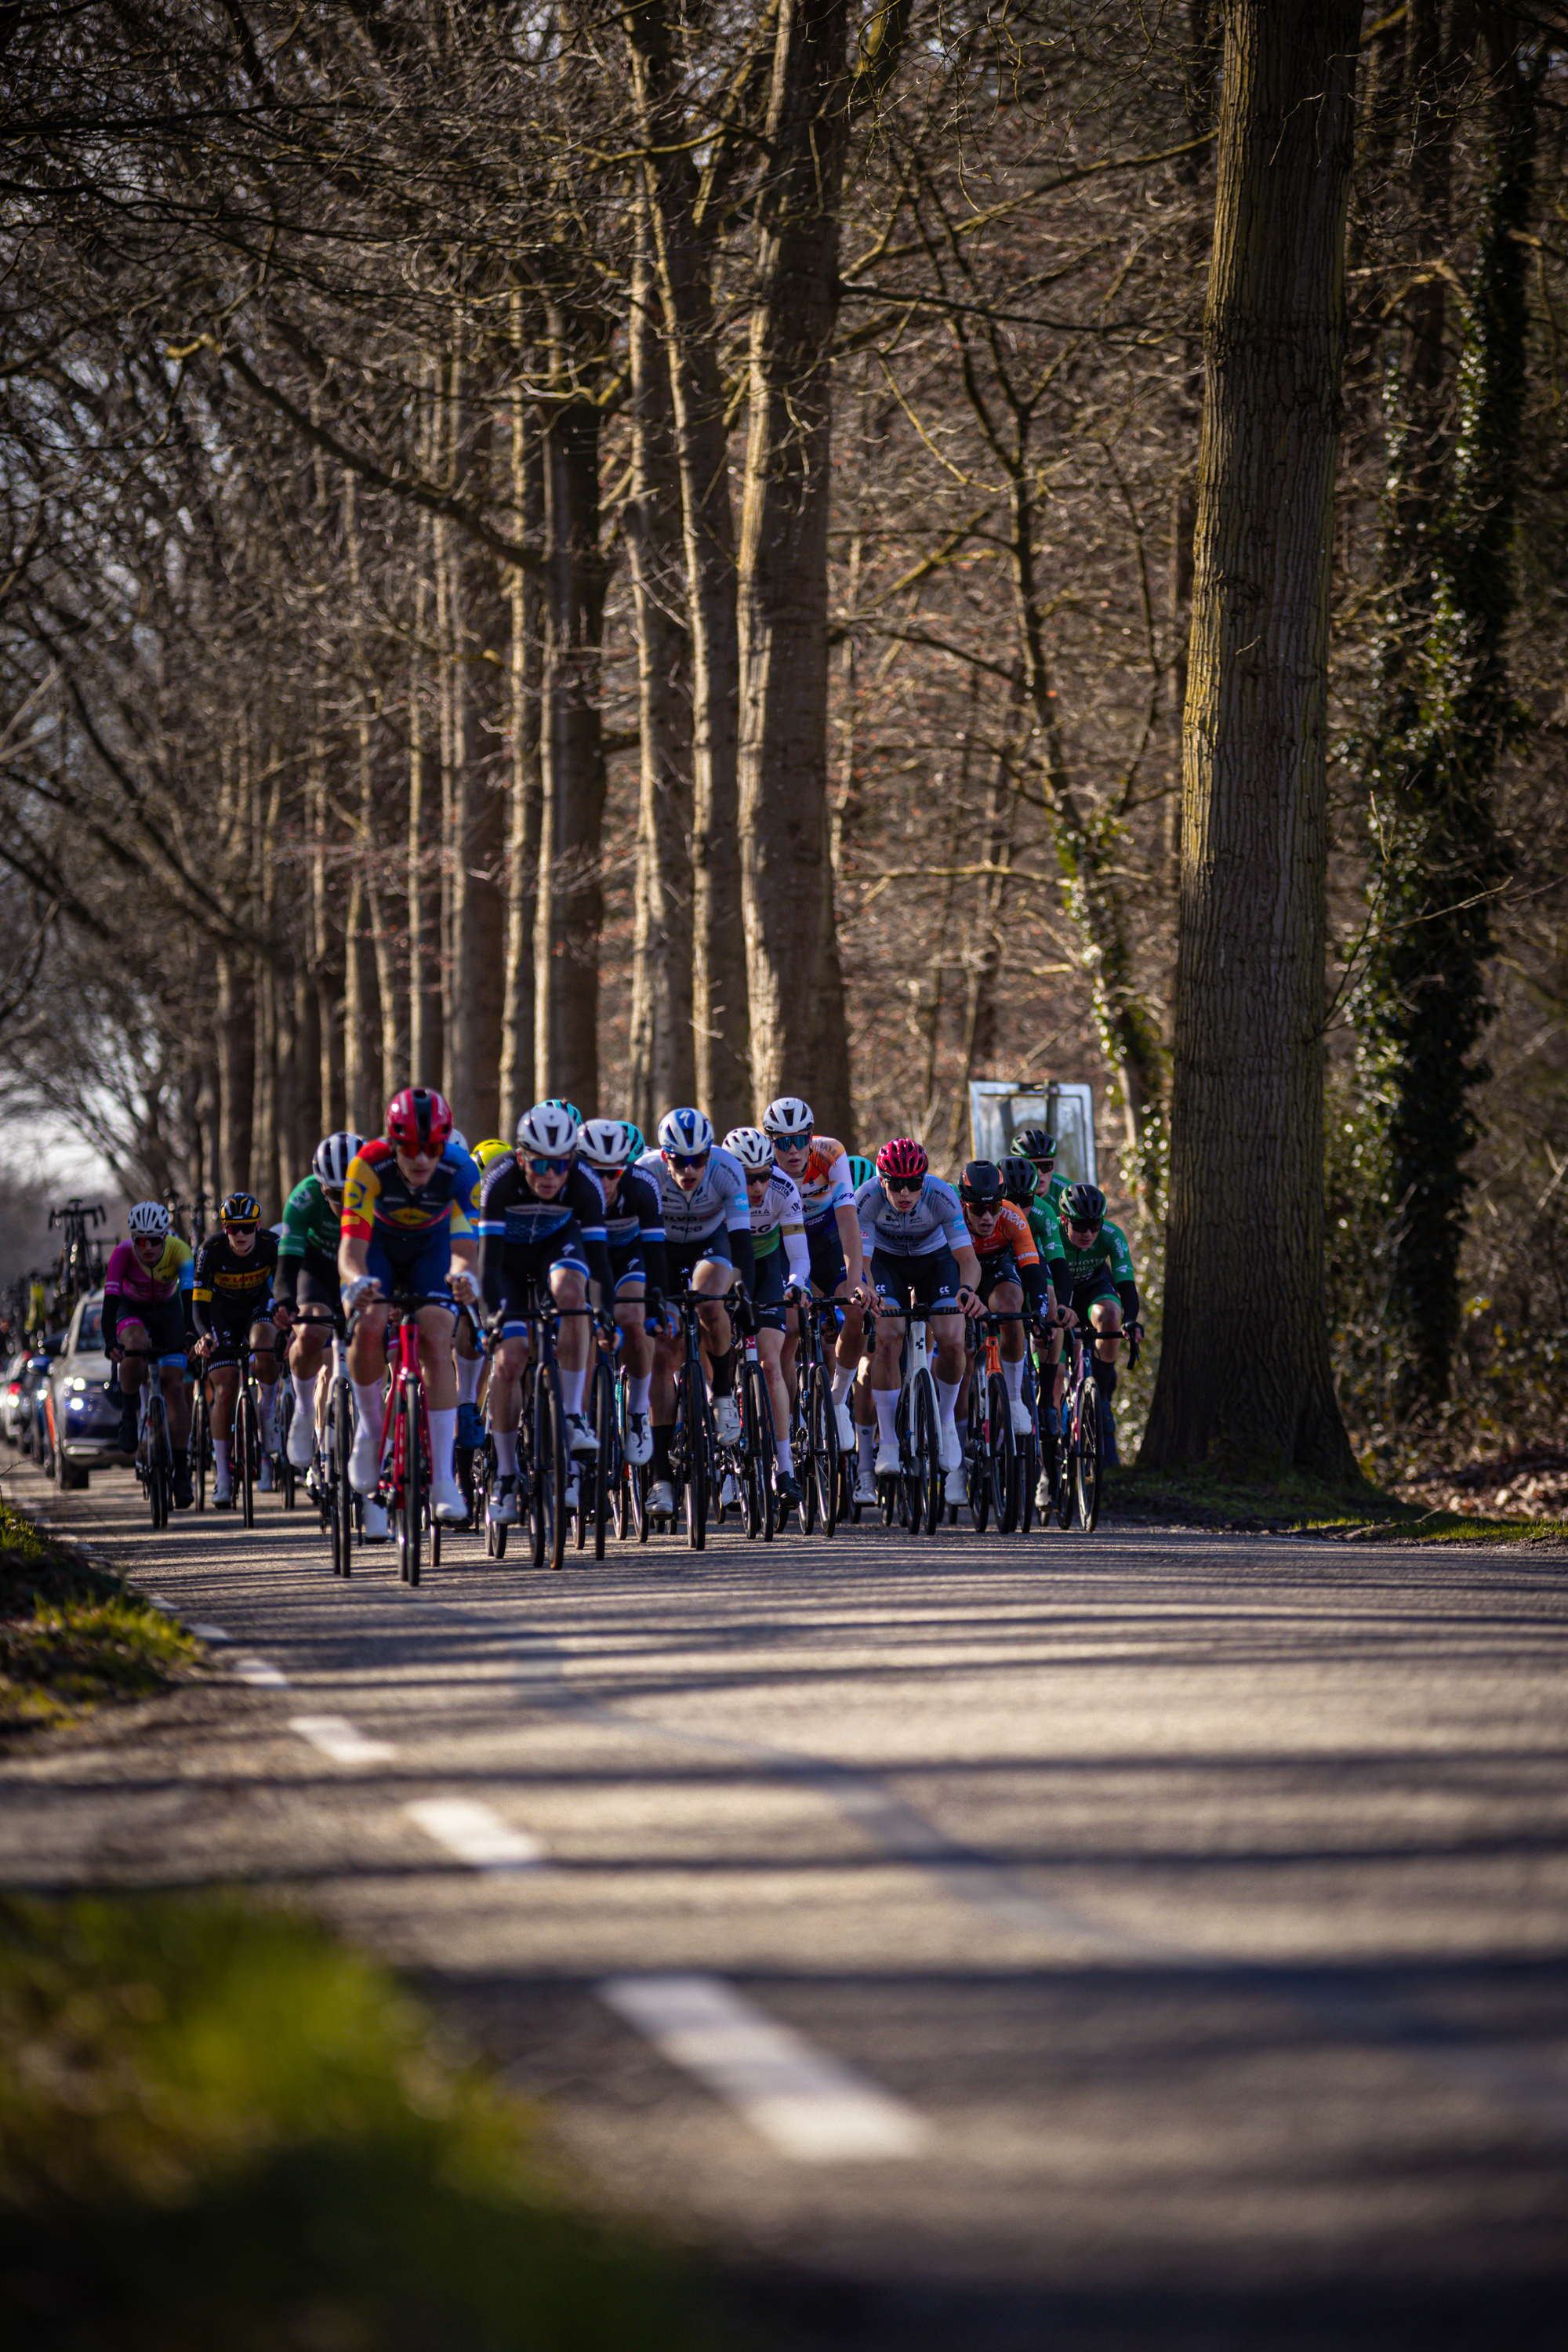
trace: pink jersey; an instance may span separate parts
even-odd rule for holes
[[[192,1249],[177,1235],[171,1234],[159,1258],[150,1269],[142,1261],[130,1239],[118,1244],[109,1259],[104,1284],[105,1297],[117,1296],[132,1304],[154,1304],[165,1301],[180,1291],[194,1287],[194,1265]]]

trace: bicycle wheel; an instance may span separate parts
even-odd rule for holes
[[[394,1431],[394,1483],[397,1505],[397,1532],[401,1580],[411,1586],[419,1585],[425,1501],[418,1387],[410,1378],[401,1384]]]
[[[804,1470],[798,1471],[804,1493],[812,1495],[825,1538],[834,1537],[839,1516],[840,1464],[837,1428],[829,1383],[820,1368],[811,1366],[809,1479]]]
[[[354,1409],[351,1385],[345,1378],[337,1381],[331,1403],[332,1425],[332,1450],[331,1459],[332,1505],[336,1532],[334,1568],[345,1580],[352,1573],[352,1552],[356,1523],[355,1500],[349,1475],[354,1424]]]
[[[966,1495],[973,1525],[976,1532],[984,1532],[988,1523],[993,1501],[991,1454],[994,1433],[994,1400],[987,1387],[985,1410],[976,1425],[975,1405],[983,1375],[978,1363],[971,1377],[971,1433],[973,1441],[966,1466]]]
[[[281,1383],[277,1412],[279,1437],[277,1462],[278,1481],[283,1509],[292,1511],[296,1502],[297,1474],[289,1455],[288,1442],[293,1416],[297,1409],[291,1388],[286,1379]]]
[[[1075,1469],[1075,1496],[1079,1523],[1085,1532],[1092,1532],[1097,1524],[1100,1499],[1102,1465],[1099,1390],[1091,1376],[1087,1376],[1079,1391],[1079,1428]]]
[[[990,1444],[988,1469],[997,1533],[1010,1533],[1014,1525],[1015,1497],[1016,1445],[1012,1425],[1011,1402],[1003,1376],[993,1375],[989,1384]]]
[[[1014,1475],[1015,1500],[1011,1524],[1016,1532],[1026,1535],[1032,1529],[1040,1463],[1039,1450],[1035,1437],[1031,1435],[1019,1441],[1015,1457]]]
[[[912,1531],[919,1533],[922,1523],[927,1535],[934,1535],[942,1518],[944,1480],[941,1462],[941,1425],[934,1383],[928,1370],[917,1373],[913,1385],[915,1420],[914,1435],[918,1464],[917,1479],[922,1507],[921,1518],[912,1518]]]
[[[795,1474],[801,1486],[800,1518],[802,1532],[809,1536],[815,1530],[818,1500],[816,1475],[816,1448],[814,1437],[814,1401],[816,1384],[816,1368],[809,1361],[801,1368],[796,1394],[791,1418],[791,1444]]]
[[[232,1475],[238,1484],[242,1522],[247,1529],[255,1526],[255,1462],[252,1433],[253,1403],[247,1385],[242,1385],[237,1397],[232,1435]]]
[[[167,1429],[162,1395],[159,1391],[149,1401],[144,1431],[146,1472],[145,1482],[152,1524],[155,1530],[166,1525],[169,1513],[169,1493],[164,1473],[164,1453],[167,1442]]]
[[[1072,1525],[1075,1511],[1076,1456],[1075,1427],[1076,1407],[1074,1392],[1070,1387],[1064,1391],[1059,1415],[1060,1433],[1057,1444],[1056,1510],[1058,1525],[1064,1531]]]
[[[590,1423],[596,1436],[596,1450],[584,1475],[593,1475],[592,1513],[595,1559],[604,1560],[609,1519],[612,1486],[615,1483],[618,1452],[616,1442],[614,1380],[608,1360],[601,1354],[597,1357],[590,1384]],[[580,1525],[586,1515],[587,1497],[580,1512]]]
[[[748,1536],[756,1533],[765,1541],[772,1541],[775,1528],[775,1497],[773,1475],[775,1444],[772,1409],[761,1364],[747,1363],[745,1372],[742,1431],[745,1452],[743,1459],[743,1493]]]
[[[204,1512],[206,1502],[207,1472],[211,1451],[210,1421],[204,1386],[198,1383],[193,1406],[191,1433],[188,1452],[196,1509]]]
[[[710,1498],[711,1459],[709,1449],[705,1386],[699,1360],[693,1348],[688,1359],[681,1402],[681,1408],[687,1454],[686,1507],[689,1548],[705,1549]]]
[[[534,1385],[530,1517],[533,1564],[560,1570],[563,1563],[566,1528],[563,1505],[566,1479],[563,1421],[558,1374],[553,1364],[540,1368]]]

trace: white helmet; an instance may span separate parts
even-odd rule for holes
[[[149,1200],[133,1204],[126,1220],[128,1232],[132,1237],[152,1237],[165,1241],[172,1229],[173,1220],[169,1209],[163,1203]]]
[[[774,1145],[770,1136],[756,1127],[739,1127],[725,1136],[723,1148],[736,1158],[748,1174],[772,1170],[775,1164]]]
[[[562,1108],[549,1102],[537,1102],[518,1122],[516,1136],[518,1147],[541,1157],[567,1158],[576,1150],[580,1132],[577,1122]]]
[[[763,1116],[762,1127],[771,1137],[792,1143],[809,1143],[814,1130],[814,1116],[810,1106],[802,1097],[782,1097],[769,1103]]]
[[[464,1153],[468,1152],[469,1149],[466,1137],[454,1126],[447,1139],[448,1145]]]
[[[659,1121],[658,1132],[660,1148],[668,1155],[689,1155],[710,1150],[715,1140],[711,1121],[700,1111],[691,1107],[678,1107],[668,1111]]]
[[[324,1186],[340,1188],[343,1186],[350,1163],[360,1150],[363,1139],[350,1131],[336,1131],[323,1139],[318,1147],[312,1160],[312,1172]]]
[[[611,1118],[594,1118],[585,1122],[580,1131],[578,1147],[582,1157],[588,1164],[596,1168],[614,1169],[627,1166],[638,1153],[638,1137],[629,1122]]]

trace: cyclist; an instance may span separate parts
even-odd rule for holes
[[[1130,1248],[1123,1230],[1105,1217],[1105,1195],[1092,1184],[1076,1183],[1067,1187],[1061,1202],[1062,1255],[1070,1287],[1062,1294],[1074,1321],[1089,1320],[1096,1334],[1089,1364],[1100,1393],[1104,1461],[1115,1465],[1118,1457],[1111,1404],[1118,1381],[1117,1357],[1121,1328],[1137,1321],[1139,1297]]]
[[[947,1501],[963,1502],[966,1491],[962,1444],[953,1417],[965,1367],[964,1321],[984,1312],[977,1289],[979,1265],[958,1195],[951,1185],[931,1174],[926,1150],[911,1138],[899,1138],[883,1144],[877,1156],[877,1178],[858,1190],[855,1198],[870,1284],[862,1283],[861,1303],[879,1311],[869,1381],[879,1430],[876,1475],[896,1475],[901,1467],[896,1425],[905,1315],[916,1304],[932,1310],[933,1374],[940,1406],[942,1457]]]
[[[863,1271],[861,1244],[847,1156],[836,1138],[816,1133],[812,1108],[800,1097],[782,1097],[770,1103],[763,1115],[762,1130],[772,1139],[779,1171],[797,1187],[803,1207],[811,1282],[818,1296],[844,1301],[842,1322],[836,1345],[832,1391],[841,1446],[847,1451],[855,1444],[848,1398],[864,1342],[864,1314],[856,1298]],[[799,1341],[798,1318],[792,1314],[784,1345],[784,1371],[792,1393],[795,1387],[795,1360]]]
[[[793,1179],[775,1164],[775,1146],[772,1135],[759,1128],[737,1128],[726,1135],[723,1149],[737,1160],[745,1173],[754,1259],[753,1301],[760,1356],[773,1420],[777,1495],[784,1503],[799,1503],[802,1492],[794,1470],[790,1426],[790,1398],[782,1365],[785,1343],[786,1289],[805,1297],[812,1282],[812,1267],[802,1195]]]
[[[477,1296],[473,1269],[478,1247],[473,1223],[479,1177],[469,1154],[452,1144],[453,1117],[445,1098],[432,1088],[416,1087],[399,1092],[389,1104],[384,1137],[362,1143],[345,1175],[339,1261],[345,1314],[361,1310],[348,1358],[359,1423],[350,1464],[350,1481],[362,1496],[374,1496],[379,1482],[384,1409],[386,1292],[400,1289],[425,1297],[416,1317],[431,1447],[431,1502],[435,1517],[448,1524],[463,1524],[468,1508],[455,1476],[456,1385],[452,1363],[453,1296]]]
[[[656,1312],[669,1281],[659,1188],[636,1163],[643,1149],[641,1131],[634,1123],[614,1118],[594,1118],[580,1130],[579,1157],[596,1180],[605,1201],[604,1223],[611,1275],[615,1320],[621,1332],[627,1376],[626,1460],[637,1466],[650,1461],[652,1451],[650,1412],[654,1351],[646,1319],[651,1306]]]
[[[1017,1129],[1011,1140],[1008,1157],[1024,1160],[1034,1169],[1037,1179],[1038,1196],[1044,1207],[1058,1216],[1061,1197],[1067,1190],[1069,1180],[1056,1173],[1057,1141],[1045,1127],[1035,1125]]]
[[[1026,1217],[1006,1196],[1001,1167],[992,1161],[975,1160],[964,1166],[957,1189],[980,1265],[979,1292],[983,1304],[999,1315],[1021,1318],[1001,1323],[998,1346],[1015,1434],[1032,1434],[1031,1412],[1022,1391],[1026,1346],[1022,1313],[1026,1297],[1030,1314],[1054,1318],[1055,1307],[1048,1279]],[[973,1379],[973,1349],[968,1351],[968,1371]]]
[[[293,1331],[287,1361],[295,1406],[286,1445],[289,1460],[297,1470],[309,1470],[320,1438],[318,1403],[320,1375],[328,1352],[330,1331],[343,1328],[342,1290],[337,1267],[344,1187],[348,1171],[363,1140],[355,1133],[341,1129],[322,1139],[313,1156],[310,1172],[294,1188],[286,1202],[274,1286],[275,1307],[289,1318]],[[384,1541],[389,1534],[384,1508],[373,1496],[363,1499],[363,1531],[366,1542]]]
[[[1049,1396],[1041,1395],[1041,1424],[1043,1433],[1054,1435],[1059,1430],[1058,1396],[1066,1318],[1061,1301],[1070,1285],[1061,1256],[1061,1238],[1057,1218],[1036,1167],[1027,1159],[1009,1155],[1000,1165],[1007,1200],[1026,1216],[1034,1243],[1047,1274],[1056,1310],[1047,1334],[1045,1361],[1053,1372]]]
[[[688,1284],[710,1301],[697,1308],[713,1398],[714,1428],[722,1443],[733,1444],[742,1432],[733,1395],[733,1337],[729,1316],[720,1302],[735,1276],[749,1289],[754,1276],[753,1244],[744,1172],[731,1154],[715,1146],[712,1124],[702,1111],[689,1106],[668,1109],[659,1122],[658,1147],[646,1151],[637,1164],[658,1186],[671,1286]],[[676,1507],[668,1452],[674,1428],[675,1377],[679,1358],[679,1333],[669,1328],[656,1333],[652,1430],[654,1477],[649,1491],[649,1509],[655,1516],[669,1517]]]
[[[562,1105],[541,1101],[518,1124],[516,1150],[509,1160],[494,1162],[484,1181],[479,1221],[483,1296],[489,1316],[500,1320],[502,1345],[491,1372],[490,1419],[499,1475],[489,1510],[495,1524],[512,1524],[518,1517],[516,1478],[521,1374],[530,1351],[529,1311],[545,1291],[563,1310],[586,1307],[590,1275],[606,1301],[615,1292],[606,1249],[604,1196],[595,1177],[576,1161],[580,1125]],[[582,1411],[593,1337],[586,1315],[568,1312],[562,1318],[556,1344],[568,1457],[592,1453],[597,1444]],[[569,1457],[567,1505],[575,1473]]]
[[[197,1348],[212,1383],[212,1422],[215,1464],[214,1508],[232,1508],[231,1443],[237,1400],[247,1348],[254,1357],[262,1408],[260,1434],[264,1455],[259,1484],[271,1486],[271,1456],[276,1451],[277,1330],[271,1292],[280,1244],[271,1230],[262,1231],[260,1203],[250,1194],[239,1191],[225,1198],[218,1211],[218,1231],[205,1241],[195,1261],[192,1307],[198,1336]]]
[[[190,1339],[189,1302],[194,1285],[193,1253],[174,1231],[170,1211],[161,1202],[143,1201],[132,1205],[127,1219],[127,1239],[113,1249],[105,1272],[102,1330],[103,1351],[117,1367],[122,1405],[118,1450],[131,1457],[136,1449],[138,1400],[151,1358],[156,1358],[174,1455],[174,1499],[177,1508],[190,1508],[195,1498],[187,1454],[191,1407],[184,1379]]]

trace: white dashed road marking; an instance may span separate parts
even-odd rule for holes
[[[755,2007],[721,1979],[706,1974],[616,1977],[599,1985],[600,1998],[675,2065],[699,2078],[784,2155],[802,2162],[862,2161],[908,2158],[919,2154],[929,2139],[929,2126],[914,2112]]]
[[[195,1637],[213,1643],[228,1643],[233,1638],[224,1628],[209,1622],[197,1622],[191,1624],[188,1629]]]
[[[256,1657],[242,1657],[235,1659],[232,1670],[236,1678],[246,1684],[262,1687],[288,1687],[288,1678],[280,1670],[268,1662]]]
[[[330,1759],[344,1766],[365,1766],[390,1761],[395,1753],[393,1744],[363,1735],[344,1717],[332,1715],[295,1717],[289,1719],[289,1727]]]
[[[520,1870],[538,1865],[544,1859],[544,1849],[538,1840],[512,1827],[489,1806],[477,1800],[457,1797],[413,1801],[404,1811],[430,1838],[475,1869],[492,1871]]]

